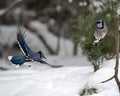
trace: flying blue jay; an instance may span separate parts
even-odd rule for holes
[[[100,19],[96,21],[96,27],[94,32],[94,36],[96,40],[95,39],[94,44],[99,42],[99,41],[105,37],[108,31],[108,29],[104,21]]]
[[[43,58],[47,59],[46,58],[43,53],[42,51],[34,52],[30,49],[25,40],[22,33],[21,32],[20,30],[17,34],[17,38],[18,44],[20,48],[24,54],[24,56],[10,56],[8,57],[9,61],[13,62],[12,63],[16,65],[20,65],[20,66],[24,64],[26,62],[36,61],[42,63],[42,64],[46,64],[52,67],[62,67],[62,65],[57,66],[48,64],[48,63],[41,59]]]
[[[34,61],[33,58],[30,58],[25,55],[23,56],[10,56],[8,57],[9,61],[10,61],[14,64],[16,65],[20,65],[20,66],[26,62],[29,62]],[[40,59],[45,58],[46,59],[43,54],[42,51],[37,52],[40,53],[37,55],[40,55]],[[48,63],[42,60],[41,61],[40,63],[44,63],[46,64]]]

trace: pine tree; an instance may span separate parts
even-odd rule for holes
[[[110,59],[114,57],[116,52],[115,43],[115,32],[116,28],[115,21],[115,17],[117,13],[116,13],[118,6],[119,4],[120,6],[120,1],[118,0],[115,1],[111,0],[103,0],[105,1],[99,0],[94,0],[96,1],[89,0],[89,2],[89,6],[86,7],[86,9],[87,11],[89,8],[89,12],[84,14],[84,13],[79,15],[75,21],[75,27],[77,30],[77,32],[73,32],[75,33],[72,36],[72,40],[73,38],[74,42],[80,43],[81,49],[82,47],[83,52],[88,58],[89,60],[92,64],[94,68],[94,71],[97,71],[99,69],[100,65],[104,59]],[[103,19],[108,27],[108,32],[107,36],[98,43],[94,45],[93,44],[94,39],[93,34],[95,26],[96,19]],[[95,6],[94,4],[95,2],[99,2],[100,6]],[[101,11],[97,12],[98,8]],[[84,0],[84,2],[87,1],[88,1],[88,0]]]

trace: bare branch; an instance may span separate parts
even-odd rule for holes
[[[106,80],[101,82],[102,83],[108,82],[109,81],[113,79],[114,79],[115,76],[112,76],[112,77]]]
[[[2,14],[0,14],[0,16],[2,16],[6,14],[12,9],[19,4],[23,2],[23,0],[18,0],[14,2],[9,6],[8,6]]]

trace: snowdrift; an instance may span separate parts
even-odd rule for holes
[[[117,87],[115,81],[113,80],[110,81],[105,83],[101,83],[101,81],[105,80],[112,76],[114,72],[114,68],[113,67],[115,63],[114,60],[109,61],[105,62],[101,69],[94,73],[93,70],[92,66],[81,66],[83,67],[77,66],[68,66],[60,68],[50,68],[49,66],[36,63],[33,64],[32,67],[28,67],[25,65],[17,69],[5,71],[1,71],[0,74],[0,92],[1,96],[79,96],[80,92],[87,86],[96,88],[97,90],[97,94],[87,95],[85,96],[119,96]]]

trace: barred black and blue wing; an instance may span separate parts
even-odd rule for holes
[[[27,44],[23,36],[23,32],[22,34],[23,30],[22,32],[20,30],[17,34],[17,38],[18,44],[24,55],[28,57],[31,57],[31,55],[33,52],[32,51]]]

